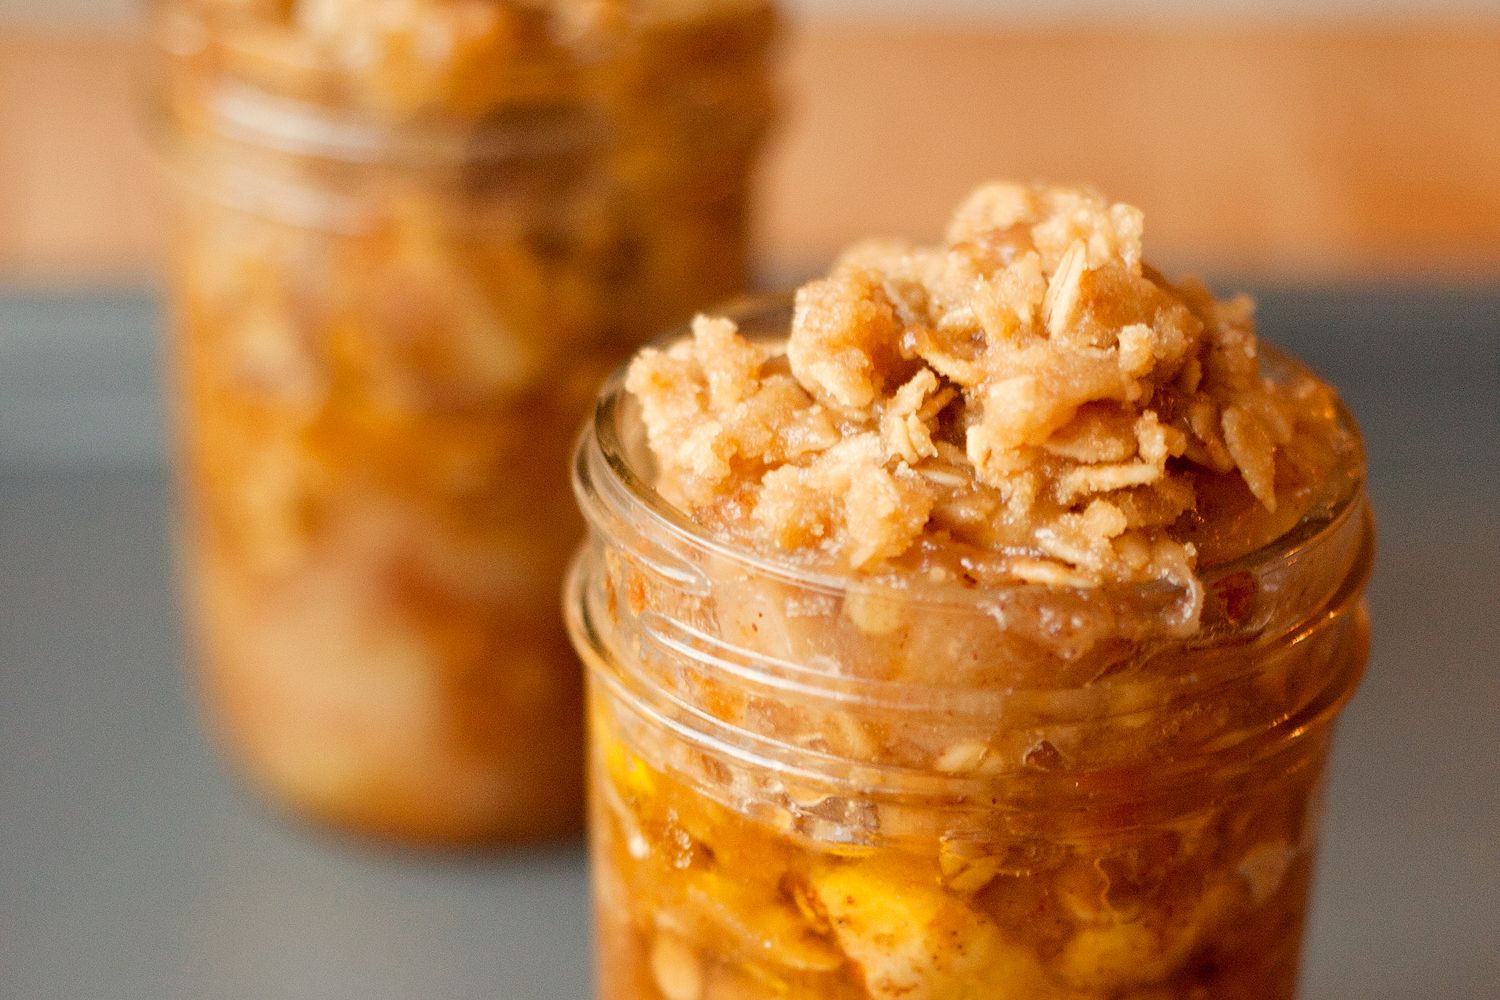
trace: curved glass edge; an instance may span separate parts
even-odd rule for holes
[[[1373,523],[1366,510],[1360,521],[1353,564],[1329,598],[1285,632],[1257,636],[1251,643],[1230,641],[1208,648],[1179,644],[1195,656],[1195,670],[1154,675],[1145,683],[1139,674],[1114,673],[1057,686],[946,686],[848,674],[734,643],[667,613],[647,608],[625,614],[608,605],[615,629],[629,634],[628,646],[691,670],[701,670],[730,681],[743,691],[773,698],[785,693],[832,710],[859,708],[898,712],[905,718],[929,717],[936,723],[956,718],[1026,720],[1025,725],[1042,727],[1101,721],[1169,710],[1174,706],[1218,697],[1255,677],[1285,653],[1310,641],[1359,611],[1361,596],[1373,562]],[[673,572],[677,567],[631,550],[628,561],[651,574],[671,580],[670,587],[683,595],[708,596],[712,591],[706,578]],[[601,544],[596,536],[584,547],[599,546],[599,552],[618,552],[616,541]],[[570,599],[585,600],[590,592],[580,588],[569,591]],[[596,566],[584,567],[582,553],[578,573],[599,572]],[[1324,677],[1324,685],[1336,683],[1335,670]]]
[[[900,765],[877,763],[818,752],[734,725],[657,690],[646,691],[616,655],[595,622],[587,599],[593,554],[587,542],[579,548],[568,571],[563,591],[566,626],[587,672],[618,716],[622,711],[662,734],[667,740],[743,768],[772,782],[767,791],[783,792],[782,781],[791,780],[826,794],[894,804],[919,803],[924,810],[991,815],[997,811],[1019,813],[1067,810],[1100,813],[1109,805],[1183,798],[1190,808],[1221,804],[1222,790],[1293,759],[1308,740],[1324,735],[1359,684],[1368,660],[1362,652],[1342,658],[1329,684],[1303,706],[1240,740],[1205,752],[1152,763],[1149,787],[1139,787],[1135,780],[1142,763],[1063,772],[1006,771],[986,776],[965,776]],[[737,783],[711,783],[684,772],[677,775],[728,808],[742,810]],[[680,771],[665,760],[654,765]],[[1202,781],[1205,774],[1215,775],[1211,784]],[[1356,605],[1353,613],[1363,617],[1362,606]]]

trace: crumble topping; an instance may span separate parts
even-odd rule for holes
[[[791,328],[785,343],[750,343],[729,319],[698,316],[689,337],[664,350],[647,349],[633,362],[625,386],[640,402],[664,497],[710,529],[750,545],[839,571],[961,573],[1078,587],[1114,582],[1190,581],[1204,544],[1221,560],[1271,540],[1295,523],[1322,468],[1350,446],[1334,415],[1332,390],[1308,376],[1275,383],[1260,375],[1252,303],[1246,295],[1219,302],[1196,280],[1173,285],[1142,261],[1143,214],[1087,188],[992,183],[979,188],[958,208],[938,248],[877,239],[849,248],[827,276],[798,288]],[[1199,514],[1206,501],[1235,537],[1217,537]]]

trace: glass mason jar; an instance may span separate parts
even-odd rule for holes
[[[1359,449],[1327,481],[1321,502],[1285,537],[1233,563],[1204,569],[1191,588],[1158,585],[1081,590],[1024,583],[1000,589],[910,580],[903,586],[809,572],[714,538],[656,495],[636,401],[624,391],[622,373],[609,382],[575,455],[574,487],[592,529],[564,590],[570,633],[588,668],[591,736],[589,795],[601,995],[606,1000],[994,998],[1287,998],[1293,994],[1327,757],[1337,715],[1364,671],[1369,631],[1360,597],[1374,553]],[[785,302],[731,310],[746,337],[784,338],[790,313]],[[1262,371],[1282,379],[1301,366],[1262,344]]]
[[[777,23],[768,3],[715,0],[688,3],[327,0],[240,2],[165,0],[153,8],[153,125],[178,192],[170,265],[174,320],[170,349],[186,594],[198,641],[198,688],[211,723],[252,785],[292,812],[377,835],[446,843],[550,836],[579,826],[582,808],[581,676],[555,604],[565,562],[582,528],[568,496],[567,453],[600,379],[644,336],[743,286],[750,172],[770,119],[769,53]]]

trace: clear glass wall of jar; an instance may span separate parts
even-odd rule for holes
[[[170,346],[186,592],[197,638],[200,697],[215,730],[252,785],[290,811],[361,831],[411,840],[476,842],[550,835],[576,828],[582,816],[581,678],[555,606],[565,561],[582,527],[567,495],[568,446],[599,381],[642,337],[743,285],[749,177],[772,113],[769,61],[777,21],[768,3],[390,3],[350,0],[249,3],[166,0],[153,7],[152,124],[179,194],[171,260],[174,323]]]
[[[592,529],[564,591],[571,635],[588,666],[591,738],[589,790],[601,996],[609,1000],[758,1000],[779,997],[861,1000],[968,997],[1266,1000],[1293,996],[1324,774],[1336,714],[1359,683],[1369,632],[1360,597],[1374,553],[1359,449],[1330,478],[1325,496],[1292,532],[1259,552],[1201,573],[1201,593],[1158,585],[1087,591],[1022,584],[1004,590],[912,582],[901,588],[806,572],[715,539],[651,490],[651,465],[635,403],[615,377],[575,453],[575,488]],[[730,311],[747,337],[785,336],[786,303]],[[1299,366],[1262,344],[1263,372],[1284,376]]]

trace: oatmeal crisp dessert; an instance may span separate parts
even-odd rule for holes
[[[980,189],[957,212],[940,249],[877,240],[851,248],[830,274],[799,289],[786,345],[749,344],[728,319],[697,318],[691,341],[641,353],[626,384],[640,401],[665,498],[728,539],[834,571],[946,574],[965,571],[956,554],[994,578],[1072,586],[1163,580],[1189,586],[1201,546],[1217,562],[1254,549],[1296,524],[1323,474],[1354,445],[1337,424],[1332,392],[1310,376],[1282,386],[1260,378],[1251,300],[1217,301],[1196,282],[1174,287],[1141,260],[1142,213],[1085,189],[993,186]],[[1203,493],[1214,493],[1214,526],[1197,513]],[[1218,507],[1233,509],[1231,530]]]
[[[185,594],[195,627],[198,690],[213,730],[255,788],[290,813],[382,836],[426,842],[489,842],[555,835],[578,828],[582,813],[582,684],[555,598],[581,523],[568,499],[568,451],[598,383],[644,338],[743,287],[751,171],[774,112],[770,61],[780,19],[765,0],[157,0],[151,6],[153,128],[178,193],[172,248],[172,361]]]
[[[575,488],[593,530],[568,583],[569,628],[590,669],[592,834],[603,995],[610,1000],[1081,998],[1104,1000],[1263,1000],[1293,995],[1323,770],[1336,714],[1359,680],[1369,640],[1360,595],[1373,553],[1358,430],[1330,386],[1258,338],[1249,298],[1217,299],[1198,281],[1170,282],[1142,259],[1143,213],[1085,187],[981,186],[958,208],[937,248],[879,239],[857,245],[791,299],[698,316],[685,336],[642,350],[607,389],[575,461]]]

